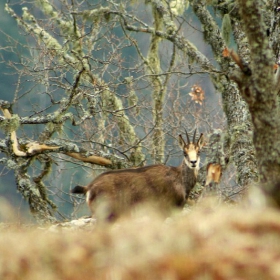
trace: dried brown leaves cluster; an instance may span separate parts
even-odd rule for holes
[[[189,92],[189,94],[192,98],[192,100],[201,105],[202,105],[202,103],[205,98],[205,93],[203,89],[198,85],[194,84],[192,88],[191,87],[191,92]]]

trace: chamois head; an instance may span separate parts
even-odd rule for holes
[[[187,166],[191,169],[197,169],[199,168],[200,156],[200,150],[202,147],[204,143],[204,138],[202,132],[197,142],[195,142],[196,134],[196,129],[194,132],[192,143],[190,140],[187,131],[186,132],[187,144],[184,140],[181,134],[179,136],[179,143],[181,148],[182,148],[184,155],[184,160]]]

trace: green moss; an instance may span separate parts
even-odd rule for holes
[[[9,159],[6,161],[6,166],[10,169],[14,170],[15,169],[18,167],[18,163],[13,160]]]
[[[20,126],[20,119],[18,115],[16,114],[15,114],[9,119],[5,119],[4,121],[0,122],[0,128],[6,132],[4,133],[11,133],[12,131],[16,131]]]
[[[231,22],[229,14],[225,14],[223,18],[222,25],[222,36],[225,41],[227,45],[228,47],[230,43],[230,38],[232,31]]]
[[[131,90],[129,93],[128,102],[129,106],[133,106],[137,104],[138,102],[138,98],[134,90]]]
[[[37,0],[37,5],[42,9],[45,14],[50,16],[56,18],[59,16],[57,12],[55,12],[53,6],[48,2],[50,1],[44,0]]]
[[[35,21],[35,20],[34,16],[30,14],[27,7],[23,7],[22,9],[23,13],[22,18],[26,21]]]
[[[99,23],[98,22],[103,19],[101,18],[107,18],[108,20],[108,14],[110,10],[111,9],[102,7],[98,9],[96,9],[88,10],[82,13],[82,17],[86,20],[91,21],[95,23]]]

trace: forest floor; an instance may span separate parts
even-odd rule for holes
[[[275,279],[280,280],[280,212],[271,208],[260,208],[245,206],[225,206],[215,207],[209,203],[202,206],[194,206],[191,211],[176,213],[170,217],[166,218],[151,209],[141,209],[123,218],[112,224],[98,224],[92,219],[82,219],[63,224],[41,227],[36,227],[13,225],[0,225],[0,279],[30,279],[34,280],[39,279],[49,280],[58,279],[126,279],[166,279],[170,280],[181,279],[236,279],[250,279],[254,280]]]

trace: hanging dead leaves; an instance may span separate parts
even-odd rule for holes
[[[194,84],[191,89],[191,93],[190,91],[189,94],[194,102],[200,104],[198,105],[202,105],[202,103],[205,98],[205,93],[203,89],[198,85]]]

